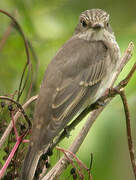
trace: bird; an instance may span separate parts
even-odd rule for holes
[[[79,17],[79,21],[72,36],[58,51],[47,67],[45,73],[40,89],[37,102],[36,103],[33,122],[31,133],[30,141],[27,153],[24,161],[23,166],[21,171],[20,180],[32,180],[40,157],[43,153],[47,152],[50,144],[53,140],[67,125],[77,114],[81,112],[90,105],[97,101],[106,91],[111,85],[111,80],[115,73],[119,63],[120,57],[120,49],[113,32],[110,23],[110,18],[109,14],[105,11],[101,9],[89,9],[81,13]]]

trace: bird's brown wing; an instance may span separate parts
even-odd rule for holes
[[[74,117],[74,116],[79,110],[87,100],[89,97],[89,99],[93,98],[98,87],[102,79],[105,75],[106,71],[105,67],[105,59],[101,59],[103,60],[98,61],[89,67],[85,68],[83,72],[78,74],[75,78],[70,78],[62,82],[61,86],[56,88],[56,92],[53,97],[52,112],[52,121],[51,123],[52,129],[56,130],[57,126],[59,128],[61,123],[61,128],[67,124],[70,119]]]

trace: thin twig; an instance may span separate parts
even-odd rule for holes
[[[19,146],[23,139],[23,137],[27,134],[27,130],[24,134],[23,132],[23,135],[19,136],[15,125],[14,119],[13,110],[10,111],[11,119],[13,120],[11,120],[13,127],[16,138],[16,142],[13,148],[12,148],[11,152],[8,157],[6,161],[0,171],[0,179],[3,177],[8,167],[16,152]]]
[[[69,162],[72,166],[74,168],[75,168],[79,176],[83,179],[84,177],[82,173],[81,173],[79,169],[78,171],[78,169],[71,158],[70,157],[70,156],[67,156],[69,155],[65,152],[66,150],[62,149],[64,148],[56,147],[58,150],[62,151]],[[71,154],[70,155],[72,154],[70,153],[72,152],[68,152],[68,150],[66,151]]]
[[[31,54],[36,65],[35,70],[35,74],[34,72],[35,78],[35,83],[37,79],[37,77],[39,66],[39,61],[35,51],[30,41],[27,39],[27,41]]]
[[[121,90],[119,93],[121,97],[123,104],[125,113],[126,121],[126,128],[127,134],[128,146],[130,157],[133,170],[133,172],[136,180],[136,163],[135,159],[134,150],[131,132],[131,129],[130,116],[128,105],[126,97],[124,90]]]
[[[0,148],[1,148],[3,144],[4,144],[12,129],[13,128],[12,123],[11,121],[10,123],[2,136],[0,140]],[[36,101],[38,96],[37,95],[32,97],[21,107],[25,110],[33,101],[34,103],[35,99]],[[15,125],[18,119],[22,114],[20,111],[20,110],[15,114],[14,119],[14,121]],[[1,100],[1,95],[0,98]]]
[[[84,168],[87,172],[89,170],[83,162],[82,164],[82,161],[73,153],[72,152],[60,147],[56,146],[56,149],[62,151],[62,152],[66,152],[70,154],[74,159],[75,157],[75,159],[78,164],[80,168]]]
[[[32,56],[35,64],[35,66],[36,67],[32,68],[31,69],[31,73],[32,79],[30,85],[30,87],[27,94],[28,94],[27,96],[27,100],[29,98],[32,91],[32,90],[35,91],[35,88],[37,80],[38,71],[39,67],[39,63],[38,58],[32,45],[30,41],[27,39],[28,45]],[[33,70],[34,68],[35,72],[33,72]]]
[[[28,44],[22,29],[21,27],[15,18],[9,13],[1,9],[0,8],[0,13],[1,13],[7,16],[12,20],[13,24],[14,26],[15,24],[15,26],[18,30],[22,37],[24,42],[26,54],[27,60],[25,65],[23,71],[20,82],[18,92],[18,97],[17,99],[18,103],[21,96],[22,92],[21,89],[24,76],[25,72],[27,67],[30,62],[30,57],[29,53]]]
[[[20,104],[16,101],[11,98],[4,96],[0,96],[0,99],[7,100],[17,105],[17,106],[21,111],[21,112],[26,120],[29,126],[30,129],[31,127],[31,122],[28,117],[23,108],[21,104]]]
[[[72,153],[76,153],[80,147],[82,143],[87,135],[92,125],[95,121],[96,119],[105,107],[104,105],[103,107],[99,107],[98,109],[91,112],[89,117],[85,123],[83,127],[71,145],[69,149]],[[68,166],[68,162],[66,158],[64,157],[62,157],[50,171],[46,174],[42,180],[54,180],[59,177],[63,170]],[[133,45],[133,43],[130,43],[123,56],[121,60],[117,70],[112,80],[111,79],[112,84],[111,87],[112,87],[115,81],[123,68],[127,62],[128,62],[132,55]],[[106,105],[110,102],[113,97],[111,97],[106,100]]]
[[[25,81],[24,81],[23,87],[22,87],[23,79],[25,75],[25,72],[26,72],[28,65],[27,63],[25,65],[21,76],[20,84],[19,84],[19,89],[18,89],[18,97],[17,97],[17,100],[19,102],[19,100],[26,86],[28,80],[28,77],[29,77],[29,71],[27,72],[27,75]],[[30,66],[29,67],[30,67]],[[30,69],[30,68],[29,68]],[[21,87],[22,87],[22,88]]]
[[[19,146],[22,141],[24,136],[26,135],[27,131],[24,133],[22,134],[24,135],[19,136],[15,125],[14,120],[13,111],[10,112],[11,114],[12,121],[11,121],[13,125],[14,132],[16,137],[16,142],[14,146],[11,151],[11,152],[8,157],[1,170],[0,171],[0,179],[3,177],[6,171],[6,170],[15,154]]]
[[[92,176],[91,175],[91,170],[93,162],[93,154],[91,152],[91,155],[89,156],[91,156],[89,168],[89,176],[88,180],[91,180]]]
[[[18,134],[14,121],[13,111],[11,111],[11,116],[13,125],[14,131],[16,138],[16,142],[14,146],[11,151],[11,152],[8,157],[5,163],[0,171],[0,179],[3,177],[10,163],[16,152],[24,137],[26,136],[27,132],[26,130],[25,133],[23,133],[20,137]]]
[[[132,77],[134,73],[136,70],[136,63],[135,63],[132,68],[131,70],[126,77],[121,83],[120,85],[123,87],[125,87],[128,83]]]

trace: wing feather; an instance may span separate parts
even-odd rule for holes
[[[52,117],[53,119],[57,124],[62,122],[63,119],[68,117],[69,115],[75,111],[76,106],[82,102],[83,105],[87,99],[91,96],[91,87],[99,83],[104,76],[106,72],[105,66],[105,62],[106,61],[102,60],[98,62],[97,62],[93,65],[92,66],[85,69],[83,73],[78,75],[74,80],[69,81],[68,85],[66,80],[64,83],[63,85],[62,83],[62,87],[58,87],[58,90],[54,96],[52,107]],[[86,75],[86,79],[82,78]],[[81,85],[80,82],[83,82]],[[66,88],[61,88],[64,87]],[[89,91],[90,93],[87,92]]]

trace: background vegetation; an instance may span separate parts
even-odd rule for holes
[[[0,8],[5,10],[15,15],[25,34],[32,44],[39,60],[39,68],[37,76],[37,81],[36,88],[33,94],[38,93],[39,89],[46,67],[56,52],[71,36],[77,23],[79,14],[86,9],[97,8],[105,9],[111,15],[111,24],[122,52],[124,51],[130,41],[133,41],[136,46],[136,1],[122,0],[118,1],[106,0],[60,0],[28,0],[19,1],[21,0],[7,0],[0,2]],[[134,179],[131,167],[127,144],[125,124],[125,119],[122,104],[120,98],[116,97],[108,106],[97,120],[81,147],[79,152],[77,154],[80,159],[88,166],[90,161],[90,154],[93,153],[94,159],[92,169],[92,173],[94,180],[132,180]],[[13,28],[10,35],[7,40],[5,45],[0,50],[0,95],[10,94],[17,90],[22,70],[26,61],[26,59],[23,42],[18,33]],[[126,90],[129,105],[131,113],[133,137],[134,143],[136,148],[136,143],[135,139],[136,135],[136,77],[133,77]],[[5,16],[0,14],[0,39],[2,39],[3,35],[10,23],[10,20]],[[67,148],[84,123],[84,119],[71,134],[70,138],[63,141],[60,146]],[[136,61],[136,52],[134,49],[134,54],[132,59],[120,75],[118,81],[122,79],[130,69],[134,61]],[[62,180],[67,177],[72,178],[69,174],[69,170],[67,170],[61,178]],[[36,72],[36,68],[34,68],[34,73]]]

